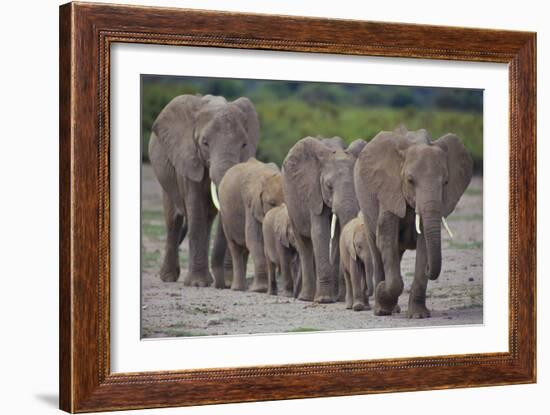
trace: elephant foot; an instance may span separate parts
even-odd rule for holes
[[[246,281],[244,279],[242,280],[235,278],[237,279],[234,279],[231,285],[231,290],[238,291],[246,291],[247,287]]]
[[[407,313],[407,317],[409,318],[420,319],[427,318],[431,317],[431,313],[430,310],[428,310],[424,304],[416,304],[412,303],[414,304],[410,304]]]
[[[331,292],[330,286],[328,286],[324,284],[319,284],[317,287],[316,294],[314,300],[315,302],[324,304],[325,303],[332,303],[334,302],[334,298]]]
[[[225,289],[227,287],[226,284],[224,276],[224,271],[220,269],[213,269],[212,272],[214,275],[214,284],[215,288],[221,289]]]
[[[378,304],[375,304],[374,311],[374,315],[379,316],[385,316],[392,315],[392,310],[389,310],[385,309]]]
[[[212,285],[213,279],[209,272],[188,272],[184,278],[183,282],[185,286],[206,287]]]
[[[319,295],[315,297],[314,301],[321,304],[334,303],[334,299],[329,295]]]
[[[289,289],[284,289],[282,293],[281,294],[282,296],[290,298],[295,296],[294,295],[293,290]]]
[[[347,295],[345,301],[346,305],[346,309],[352,309],[353,307],[353,300],[350,294],[348,297]]]
[[[259,282],[255,280],[253,280],[253,282],[249,289],[249,291],[260,293],[265,293],[268,291],[268,287],[266,282]]]
[[[160,279],[164,282],[175,282],[179,279],[180,271],[180,267],[172,268],[162,266],[160,273]]]
[[[225,280],[215,280],[215,288],[219,289],[223,289],[227,288],[227,286],[225,282]]]
[[[230,286],[233,280],[233,272],[232,268],[224,268],[223,273],[226,286]]]
[[[382,280],[378,285],[375,292],[375,301],[374,314],[378,316],[390,315],[398,309],[400,313],[400,309],[397,303],[398,301],[398,296],[393,297],[386,292],[386,282]]]
[[[310,292],[302,290],[299,295],[298,298],[298,300],[304,301],[311,302],[314,300],[314,294]]]
[[[354,304],[353,305],[353,310],[356,311],[370,310],[371,308],[369,304],[368,303],[364,303],[358,302]]]

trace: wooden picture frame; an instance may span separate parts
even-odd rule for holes
[[[82,412],[253,401],[527,383],[536,382],[536,33],[280,16],[82,3],[70,3],[60,7],[60,408],[69,412]],[[510,180],[509,197],[509,352],[413,358],[295,364],[276,366],[135,373],[110,373],[110,291],[109,94],[110,46],[115,43],[132,43],[270,50],[505,63],[509,65]]]

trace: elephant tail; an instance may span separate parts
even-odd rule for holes
[[[177,245],[180,246],[183,241],[184,240],[188,230],[187,218],[184,215],[183,220],[182,227],[181,227]]]

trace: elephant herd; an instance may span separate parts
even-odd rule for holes
[[[400,263],[405,250],[416,250],[416,261],[407,312],[409,318],[425,318],[431,315],[426,306],[427,281],[437,279],[442,267],[441,242],[441,225],[451,234],[445,219],[453,210],[470,182],[473,171],[472,159],[459,138],[451,133],[433,141],[426,130],[409,131],[401,125],[393,131],[382,131],[368,142],[358,138],[346,148],[341,138],[302,138],[289,151],[280,169],[273,163],[263,163],[254,158],[260,133],[258,116],[250,100],[243,97],[231,102],[220,96],[181,95],[175,98],[161,111],[153,125],[148,154],[155,174],[162,188],[167,237],[160,277],[164,282],[176,281],[180,274],[178,248],[185,236],[189,241],[189,262],[183,285],[203,287],[214,283],[216,288],[225,288],[228,280],[234,290],[249,290],[274,294],[278,293],[277,278],[279,273],[282,293],[302,300],[323,303],[345,300],[347,308],[358,311],[370,309],[369,296],[374,295],[374,315],[390,315],[401,310],[397,304],[404,287]],[[249,254],[255,269],[252,284],[247,288],[246,270]],[[211,229],[217,214],[218,219],[208,263]]]

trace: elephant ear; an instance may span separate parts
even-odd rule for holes
[[[285,210],[284,203],[281,208],[276,209],[280,209],[277,214],[274,227],[275,232],[278,237],[280,243],[287,248],[290,248],[290,244],[289,231],[290,224],[287,217],[283,217],[281,213],[283,208]]]
[[[248,136],[247,153],[242,161],[244,161],[251,157],[255,156],[260,133],[259,120],[257,113],[251,101],[245,97],[241,97],[231,103],[237,106],[243,114],[243,126],[247,132]]]
[[[444,187],[443,202],[443,211],[442,213],[444,217],[448,216],[454,209],[460,198],[466,189],[470,182],[473,174],[473,160],[460,139],[455,134],[447,134],[432,143],[445,151],[447,155],[448,179],[448,184]]]
[[[304,205],[308,206],[311,211],[318,215],[322,213],[324,203],[321,191],[320,179],[321,169],[323,165],[335,151],[328,147],[320,141],[312,137],[306,137],[297,142],[290,150],[283,163],[283,174],[286,180],[293,188]]]
[[[264,213],[262,199],[263,188],[265,180],[266,179],[257,175],[251,174],[246,176],[242,183],[244,202],[245,200],[246,205],[251,212],[255,219],[262,223],[264,217]]]
[[[200,106],[200,98],[194,96],[182,95],[173,99],[161,112],[158,116],[153,125],[152,130],[157,136],[165,151],[169,160],[174,167],[178,175],[185,177],[195,182],[199,182],[203,179],[204,173],[204,166],[197,149],[195,133],[196,125],[195,114],[198,110]]]
[[[363,149],[367,143],[362,139],[356,139],[349,145],[345,151],[346,153],[352,155],[356,160]]]
[[[402,192],[401,177],[401,173],[404,154],[411,143],[404,136],[389,132],[381,132],[368,143],[360,154],[358,164],[359,173],[368,187],[369,192],[374,193],[382,207],[401,218],[405,217],[406,209],[406,202]]]

